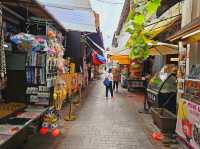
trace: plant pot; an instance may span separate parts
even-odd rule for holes
[[[160,128],[163,133],[171,133],[175,131],[176,125],[176,115],[166,109],[162,108],[152,108],[152,117],[155,124]]]

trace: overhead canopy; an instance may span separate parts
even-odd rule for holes
[[[176,45],[164,43],[159,42],[155,44],[150,44],[148,45],[152,46],[149,50],[149,54],[152,55],[165,55],[178,54],[179,50],[178,52],[178,46]]]
[[[90,38],[88,39],[92,42],[93,42],[94,45],[99,46],[96,48],[102,48],[99,50],[104,50],[103,36],[101,32],[99,30],[95,33],[90,33],[86,36]]]
[[[181,5],[179,3],[175,5],[168,10],[162,15],[158,18],[157,19],[153,19],[153,21],[146,25],[145,30],[146,31],[151,32],[152,34],[151,38],[153,38],[157,36],[159,34],[164,31],[171,26],[178,20],[180,19],[180,12],[181,14],[180,9]]]
[[[178,54],[178,46],[176,45],[166,43],[158,42],[153,44],[152,43],[148,43],[150,44],[148,45],[152,47],[149,49],[149,55],[165,55]],[[125,49],[118,53],[120,55],[129,55],[129,54],[131,51],[131,49]]]
[[[161,5],[158,9],[156,14],[158,18],[160,16],[171,7],[177,3],[183,0],[162,0],[161,3]]]
[[[119,63],[120,64],[125,65],[130,64],[130,60],[128,56],[129,55],[111,55],[110,58],[111,61],[115,61]]]
[[[96,32],[95,17],[95,16],[91,8],[89,0],[45,0],[36,0],[50,15],[62,25],[65,30],[71,30],[85,32]]]
[[[94,40],[87,36],[87,38],[86,36],[87,42],[92,49],[97,50],[99,54],[103,55],[105,51],[104,50],[101,46],[97,44]]]
[[[187,41],[188,42],[193,43],[191,42],[196,42],[200,40],[200,29],[199,29],[195,31],[182,37],[182,39]]]
[[[198,41],[196,40],[200,40],[200,17],[199,17],[193,21],[181,29],[181,30],[170,37],[169,38],[170,41],[173,41],[181,39],[186,40],[192,40],[192,41],[194,40]]]

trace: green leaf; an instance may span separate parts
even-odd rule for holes
[[[134,34],[134,30],[131,28],[127,28],[126,31],[127,32],[131,34]]]
[[[134,17],[134,22],[136,25],[140,25],[144,24],[145,18],[143,15],[138,15]]]
[[[134,0],[134,4],[138,4],[138,0]]]
[[[155,0],[153,1],[149,1],[146,6],[147,13],[147,17],[151,17],[152,15],[156,13],[157,10],[160,5],[160,4],[159,0]]]
[[[134,5],[135,9],[132,9],[128,17],[126,27],[126,32],[127,32],[131,35],[130,38],[126,44],[126,47],[132,50],[131,51],[129,54],[130,59],[133,59],[138,61],[139,62],[143,62],[141,61],[147,58],[148,58],[149,54],[148,47],[149,49],[148,42],[153,42],[152,37],[152,32],[149,32],[145,31],[144,26],[144,24],[148,22],[150,17],[154,14],[155,14],[157,10],[160,5],[160,1],[162,0],[141,0],[139,5],[138,0],[134,0]]]
[[[127,21],[129,21],[133,19],[134,19],[135,13],[133,12],[135,11],[131,9],[127,18]]]

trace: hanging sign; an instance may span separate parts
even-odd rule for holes
[[[180,99],[179,102],[179,107],[177,121],[176,131],[179,136],[187,142],[187,144],[191,146],[191,148],[198,149],[200,148],[200,105],[197,104],[190,101],[184,100],[185,99]]]

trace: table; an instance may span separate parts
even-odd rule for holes
[[[40,107],[41,108],[30,106],[26,108],[23,113],[20,114],[13,118],[16,120],[18,119],[21,120],[27,120],[24,124],[20,125],[19,123],[19,125],[13,124],[15,125],[4,123],[6,124],[0,124],[0,148],[3,149],[7,149],[14,148],[18,145],[22,143],[26,138],[28,134],[27,135],[27,130],[28,126],[32,124],[34,121],[39,120],[42,115],[48,110],[48,108],[44,108]]]

